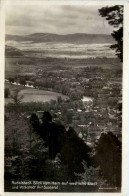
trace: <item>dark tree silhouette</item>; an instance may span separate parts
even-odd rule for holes
[[[30,122],[33,128],[37,133],[44,141],[45,142],[45,146],[48,147],[49,153],[49,159],[55,159],[56,155],[60,152],[60,157],[62,165],[63,165],[67,172],[68,180],[70,181],[74,181],[75,179],[75,173],[80,173],[84,172],[83,163],[82,165],[83,160],[86,161],[88,167],[90,164],[90,157],[89,153],[91,152],[90,148],[85,144],[83,140],[79,138],[77,134],[71,126],[68,131],[66,131],[64,126],[56,123],[52,122],[52,117],[50,113],[48,112],[44,112],[43,115],[42,119],[42,123],[39,123],[39,120],[36,114],[32,114],[31,119],[30,117]]]
[[[86,161],[88,167],[90,164],[90,154],[89,154],[91,151],[89,147],[84,143],[82,139],[77,136],[77,134],[72,127],[70,127],[67,133],[67,138],[65,143],[61,150],[61,159],[63,163],[67,169],[68,171],[69,181],[74,181],[76,180],[75,173],[84,173],[83,160]]]
[[[10,94],[10,90],[7,88],[5,88],[4,95],[5,98],[8,98]]]
[[[99,8],[99,12],[100,16],[105,17],[109,24],[113,26],[113,27],[117,29],[115,30],[114,30],[112,34],[111,34],[113,38],[114,38],[117,43],[112,45],[111,44],[111,49],[116,50],[116,55],[121,59],[119,60],[123,61],[123,6],[121,5],[116,5],[114,6],[108,7],[109,6],[105,7],[104,7],[100,9]]]
[[[8,78],[9,82],[14,83],[14,78],[10,78],[12,77]]]
[[[30,123],[35,130],[40,128],[40,124],[38,116],[34,113],[31,115],[30,122]]]
[[[20,81],[20,84],[25,86],[26,85],[26,81],[24,77],[23,79],[21,76],[19,83]]]
[[[42,119],[42,123],[39,123],[39,122],[38,118],[36,114],[33,114],[30,119],[30,122],[34,129],[43,140],[44,140],[46,148],[47,147],[49,147],[49,157],[50,159],[54,159],[56,157],[57,153],[59,153],[61,148],[65,141],[65,134],[66,132],[64,126],[60,125],[55,124],[57,123],[52,122],[52,117],[50,113],[48,112],[44,112],[43,115]]]
[[[112,132],[109,132],[106,134],[103,133],[100,138],[96,147],[96,148],[95,160],[96,166],[100,166],[100,171],[102,176],[107,180],[109,184],[120,187],[121,185],[121,143],[118,139]]]

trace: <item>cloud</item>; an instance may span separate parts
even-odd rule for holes
[[[107,24],[106,20],[98,15],[98,9],[102,7],[100,6],[93,6],[65,5],[61,6],[61,5],[42,6],[37,5],[37,6],[33,5],[11,6],[11,5],[7,7],[6,14],[6,33],[11,34],[27,34],[40,32],[47,33],[65,34],[76,33],[106,33],[110,34],[112,31],[112,27]]]

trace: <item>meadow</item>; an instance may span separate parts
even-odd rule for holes
[[[47,91],[43,90],[35,89],[30,88],[21,86],[20,88],[21,88],[20,94],[24,96],[22,100],[22,102],[48,102],[52,100],[56,100],[56,102],[59,96],[60,98],[61,96],[62,100],[67,100],[68,98],[68,96],[63,95],[60,93],[53,92],[51,91]],[[12,84],[6,83],[5,87],[11,89],[13,91],[16,87],[17,86]],[[5,100],[5,104],[12,103],[12,99],[10,98],[6,98]]]

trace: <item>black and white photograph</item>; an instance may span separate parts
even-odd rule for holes
[[[123,59],[123,35],[124,13],[124,5],[114,4],[94,4],[90,5],[53,3],[38,5],[30,4],[31,1],[28,0],[26,4],[16,5],[10,3],[6,6],[5,15],[5,53],[4,104],[4,192],[61,192],[90,193],[121,193],[122,183],[122,115],[123,95],[122,91]]]

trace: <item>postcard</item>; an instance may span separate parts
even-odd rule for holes
[[[127,41],[128,37],[127,27],[128,23],[128,3],[120,1],[93,1],[28,1],[2,1],[2,6],[3,22],[5,20],[4,29],[2,35],[3,58],[1,59],[3,74],[4,113],[2,119],[4,120],[3,127],[3,149],[4,153],[3,158],[3,180],[2,178],[3,195],[13,195],[19,193],[41,194],[54,193],[89,194],[94,195],[98,194],[121,195],[125,195],[127,188],[127,115],[128,53]]]

